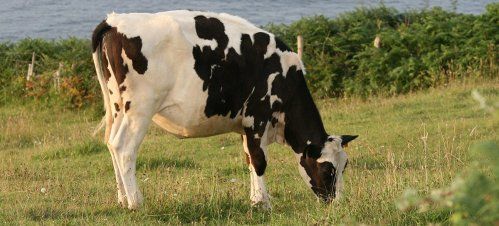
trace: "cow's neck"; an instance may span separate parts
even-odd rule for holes
[[[307,87],[305,81],[303,84],[299,86],[296,93],[286,107],[285,114],[285,126],[284,133],[287,145],[288,143],[296,153],[302,153],[305,147],[310,144],[319,146],[323,145],[328,136],[326,132],[318,110]]]

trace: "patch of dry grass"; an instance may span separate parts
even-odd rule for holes
[[[357,134],[361,136],[348,147],[350,163],[346,173],[345,198],[327,207],[316,201],[312,193],[302,181],[297,171],[295,159],[290,149],[277,145],[272,145],[269,152],[269,166],[266,174],[269,192],[273,198],[273,211],[269,213],[250,208],[249,195],[249,177],[238,134],[228,134],[208,138],[180,140],[167,135],[156,127],[151,128],[141,148],[138,163],[138,179],[146,202],[141,210],[132,212],[118,207],[111,160],[105,146],[90,136],[99,119],[88,112],[73,112],[54,110],[39,111],[26,106],[5,106],[0,109],[0,159],[0,222],[20,224],[39,222],[54,224],[68,223],[83,224],[165,223],[256,224],[333,224],[358,222],[370,224],[424,224],[430,222],[446,222],[450,213],[434,211],[423,213],[398,211],[393,203],[407,187],[411,187],[423,192],[446,185],[471,161],[467,151],[471,144],[483,140],[497,140],[498,125],[490,120],[489,116],[479,109],[469,94],[475,86],[487,99],[497,101],[499,94],[497,82],[487,84],[461,85],[391,98],[372,98],[367,101],[355,99],[318,101],[327,130],[335,134]]]

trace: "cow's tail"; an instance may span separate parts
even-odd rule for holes
[[[102,47],[103,37],[107,31],[108,31],[112,28],[104,20],[96,27],[93,33],[92,38],[92,47],[93,51],[92,55],[95,68],[103,96],[104,106],[106,114],[101,121],[98,127],[94,130],[93,135],[94,137],[104,126],[106,127],[105,134],[105,142],[109,141],[110,128],[112,125],[112,121],[110,100],[109,91],[104,77],[104,73],[102,65]]]

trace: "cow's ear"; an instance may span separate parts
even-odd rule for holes
[[[341,142],[342,147],[347,147],[349,142],[357,138],[359,136],[357,135],[343,135],[341,136],[342,142],[342,144]]]
[[[320,158],[321,154],[322,147],[315,145],[307,145],[304,151],[304,155],[308,156],[307,157],[316,159]]]

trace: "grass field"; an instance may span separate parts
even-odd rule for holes
[[[424,213],[398,211],[394,203],[406,188],[414,188],[424,193],[434,188],[445,186],[470,163],[469,146],[483,140],[498,140],[497,133],[499,126],[492,118],[480,109],[469,93],[475,88],[490,101],[498,102],[499,96],[499,82],[461,84],[390,98],[372,98],[366,101],[354,99],[340,100],[329,99],[317,101],[327,129],[331,134],[360,134],[359,138],[348,147],[349,166],[345,172],[345,194],[343,199],[328,206],[318,203],[299,175],[292,149],[272,144],[269,153],[269,165],[266,175],[268,188],[272,198],[273,210],[269,212],[251,208],[249,198],[249,174],[246,166],[239,135],[229,134],[209,138],[180,140],[166,134],[153,125],[141,148],[138,163],[138,181],[145,198],[144,206],[138,211],[130,211],[118,207],[113,169],[109,153],[99,138],[92,138],[91,134],[100,119],[93,111],[70,111],[59,109],[39,109],[39,107],[11,105],[0,107],[0,223],[24,224],[28,223],[65,224],[124,224],[129,222],[149,224],[161,223],[258,224],[350,224],[355,223],[378,224],[424,224],[428,222],[446,222],[450,213],[435,210]]]

